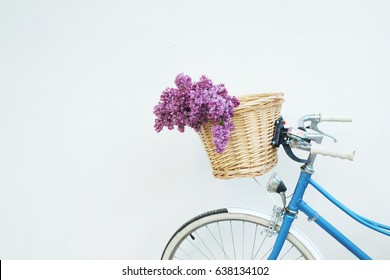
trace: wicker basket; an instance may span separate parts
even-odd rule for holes
[[[267,94],[255,94],[238,97],[240,101],[240,105],[235,110],[235,114],[233,119],[236,129],[232,133],[225,151],[221,154],[216,153],[211,130],[212,123],[203,126],[199,133],[201,139],[208,156],[213,172],[213,174],[216,178],[225,179],[251,177],[260,176],[272,169],[277,164],[277,149],[272,147],[271,142],[274,130],[274,124],[276,120],[280,115],[282,103],[284,102],[283,93],[271,93]]]

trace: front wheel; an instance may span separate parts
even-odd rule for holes
[[[197,260],[201,259],[208,260],[234,260],[241,259],[245,260],[266,259],[271,252],[279,230],[278,226],[276,227],[275,234],[270,234],[268,227],[271,217],[263,213],[253,210],[237,208],[224,208],[207,212],[192,219],[183,225],[171,238],[166,246],[161,259],[166,260]],[[284,245],[279,255],[279,259],[322,259],[321,255],[313,244],[294,228],[291,228]]]

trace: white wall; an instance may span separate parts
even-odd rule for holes
[[[269,211],[272,205],[264,191],[250,179],[222,181],[212,178],[208,161],[197,135],[191,131],[183,134],[165,130],[159,134],[154,132],[152,111],[162,90],[173,85],[174,76],[182,71],[196,79],[204,73],[216,83],[225,83],[230,93],[236,95],[258,92],[284,91],[286,100],[283,107],[283,115],[292,126],[302,114],[321,112],[354,116],[353,124],[324,124],[323,129],[338,138],[341,145],[357,149],[356,161],[350,162],[329,158],[319,158],[315,178],[333,194],[359,213],[388,224],[389,183],[384,176],[388,174],[389,140],[388,126],[390,119],[388,112],[390,60],[390,4],[386,1],[203,1],[48,1],[4,1],[0,3],[0,259],[158,259],[170,235],[187,219],[209,209],[230,206],[253,207]],[[308,196],[321,214],[340,227],[375,258],[390,259],[390,238],[371,232],[353,224],[310,190]],[[354,258],[311,224],[306,223],[302,215],[297,224],[316,242],[326,258],[336,259]],[[292,191],[300,166],[288,159],[281,150],[277,170]],[[263,184],[269,179],[267,174],[258,179]]]

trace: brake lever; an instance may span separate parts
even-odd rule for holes
[[[318,127],[318,123],[320,122],[313,120],[308,128],[313,130],[321,134],[330,138],[335,142],[333,143],[337,143],[337,139],[334,137],[321,131]]]

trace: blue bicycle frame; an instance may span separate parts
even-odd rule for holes
[[[390,227],[370,220],[359,215],[350,210],[327,192],[317,183],[311,178],[312,172],[308,172],[302,169],[296,188],[286,210],[282,224],[273,249],[268,259],[273,260],[277,258],[282,248],[288,233],[298,211],[301,211],[306,214],[309,219],[317,224],[346,248],[357,257],[361,259],[367,260],[372,259],[356,245],[326,220],[322,217],[303,200],[304,193],[309,185],[313,187],[344,212],[363,225],[386,235],[390,235]]]

